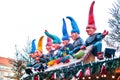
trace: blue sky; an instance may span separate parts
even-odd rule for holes
[[[15,45],[17,45],[19,50],[21,50],[26,44],[28,38],[29,36],[30,40],[34,39],[38,40],[43,34],[44,36],[44,31],[46,28],[49,32],[59,36],[61,39],[62,35],[62,18],[64,18],[67,16],[72,16],[76,21],[79,27],[81,32],[80,36],[83,37],[84,41],[87,37],[87,35],[85,31],[86,25],[87,25],[88,13],[90,5],[93,0],[1,0],[0,3],[0,46],[0,56],[7,57],[13,57],[13,56],[15,52]],[[111,16],[109,13],[109,8],[110,8],[114,7],[112,5],[116,0],[96,0],[94,7],[94,13],[97,30],[96,32],[103,32],[104,29],[108,29],[108,19],[112,17]],[[71,26],[70,23],[66,18],[67,29],[68,27],[68,29],[69,34],[71,30]],[[43,46],[46,44],[46,37],[45,35]],[[36,43],[37,45],[37,40]]]

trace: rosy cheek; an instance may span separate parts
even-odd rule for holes
[[[52,45],[53,49],[55,46],[56,45]]]
[[[55,46],[51,46],[54,48],[55,48]]]
[[[86,31],[89,31],[91,29],[86,29]]]
[[[61,43],[64,44],[64,42]]]
[[[75,35],[70,36],[73,38],[74,36]]]
[[[85,31],[88,33],[89,33],[89,31]]]

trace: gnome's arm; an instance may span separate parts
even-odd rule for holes
[[[73,49],[73,53],[77,53],[80,49],[80,46],[78,46]]]
[[[84,49],[88,46],[102,40],[105,36],[101,33],[95,33],[95,34],[87,38],[87,39],[84,44],[85,45],[82,45],[80,49]]]
[[[57,58],[62,57],[63,53],[61,50],[58,50],[56,54],[55,55],[56,60]]]
[[[84,44],[84,41],[81,39],[79,39],[76,44],[78,44],[73,50],[74,53],[78,52],[83,44]]]
[[[99,41],[103,39],[103,38],[109,33],[104,31],[103,33],[97,33],[96,40]]]

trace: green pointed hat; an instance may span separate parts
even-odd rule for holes
[[[49,37],[53,40],[53,44],[60,44],[61,42],[59,38],[60,37],[58,37],[55,35],[50,34],[46,29],[45,31],[45,35]]]

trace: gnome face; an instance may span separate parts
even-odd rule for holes
[[[52,50],[52,39],[48,37],[47,38],[46,50],[49,52]]]
[[[74,41],[75,40],[79,37],[79,34],[76,32],[72,33],[71,32],[71,37]]]
[[[93,35],[95,33],[96,29],[94,26],[95,25],[88,25],[86,29],[87,34],[89,35]]]
[[[56,50],[60,48],[60,44],[53,44],[53,46],[51,46],[55,49],[53,50]]]
[[[52,44],[51,46],[47,45],[46,44],[46,49],[49,53],[52,49]]]
[[[34,59],[36,57],[35,54],[29,54],[30,57]]]
[[[34,53],[36,57],[41,57],[43,53],[44,52],[38,50]]]
[[[68,44],[70,40],[63,40],[62,43],[64,46]]]

